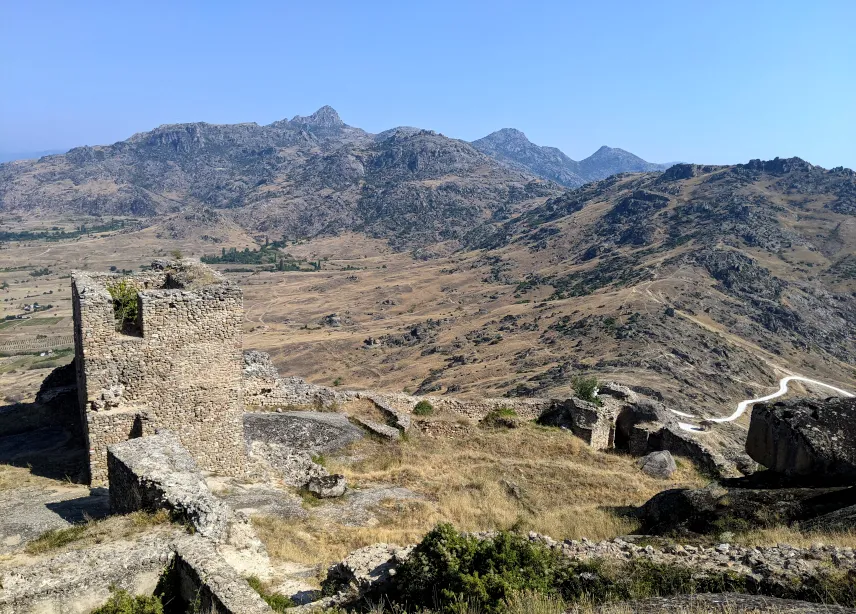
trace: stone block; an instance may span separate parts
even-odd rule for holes
[[[227,526],[227,509],[209,490],[192,457],[173,434],[164,432],[156,435],[134,439],[108,446],[108,465],[111,509],[117,513],[128,513],[139,510],[153,511],[165,509],[191,523],[199,534],[217,540],[225,537]]]

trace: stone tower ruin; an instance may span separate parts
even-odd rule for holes
[[[174,431],[201,469],[235,476],[245,472],[246,453],[243,435],[242,343],[243,297],[240,288],[200,262],[186,261],[156,261],[149,270],[126,276],[78,271],[72,272],[72,290],[76,371],[80,409],[89,457],[89,478],[93,486],[107,482],[107,445],[164,429]]]

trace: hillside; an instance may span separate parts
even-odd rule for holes
[[[571,159],[557,148],[537,145],[528,140],[524,133],[516,129],[504,128],[471,143],[475,148],[513,168],[540,176],[567,187],[575,188],[589,182],[600,180],[612,175],[627,172],[643,172],[664,170],[671,165],[650,163],[624,150],[603,146],[591,156],[579,162]]]

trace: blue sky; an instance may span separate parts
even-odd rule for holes
[[[819,165],[856,167],[856,1],[706,1],[548,2],[367,2],[55,2],[0,0],[0,152],[44,150],[78,145],[111,143],[161,124],[193,121],[266,123],[332,105],[347,123],[375,132],[398,125],[414,125],[471,141],[501,127],[519,127],[537,144],[557,146],[573,158],[582,159],[604,144],[627,149],[649,160],[724,163],[797,155]]]

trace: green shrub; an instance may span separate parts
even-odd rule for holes
[[[124,590],[114,590],[110,598],[107,603],[97,609],[93,610],[91,614],[164,614],[163,606],[160,598],[156,596],[133,596]]]
[[[114,315],[115,315],[117,330],[124,331],[131,327],[136,326],[138,314],[138,300],[136,288],[126,280],[122,279],[117,282],[108,285],[107,289],[113,300]]]
[[[250,586],[254,589],[271,608],[275,612],[280,613],[284,612],[289,608],[295,607],[296,604],[288,597],[276,592],[269,592],[257,576],[249,576],[246,580]]]
[[[397,572],[395,600],[408,609],[433,608],[447,612],[454,611],[464,602],[476,603],[483,612],[497,612],[501,610],[503,602],[517,592],[528,590],[546,594],[555,593],[556,574],[561,568],[556,554],[518,535],[506,532],[499,533],[494,539],[484,540],[460,534],[450,524],[441,524],[429,532]]]
[[[460,612],[473,609],[491,614],[512,610],[522,594],[541,596],[555,608],[562,604],[596,604],[686,593],[746,592],[752,589],[751,579],[731,571],[699,573],[693,567],[656,563],[641,559],[620,563],[595,559],[586,561],[574,560],[516,533],[501,532],[491,539],[481,539],[459,533],[450,524],[440,524],[427,534],[396,574],[396,584],[387,597],[404,611],[431,609],[441,612]],[[829,595],[848,597],[836,582],[826,584]]]
[[[601,403],[596,394],[599,387],[598,380],[594,377],[577,376],[573,378],[572,385],[575,395],[579,399],[600,405]]]
[[[434,409],[432,404],[426,400],[420,400],[414,407],[413,414],[419,416],[427,416],[433,414]]]

